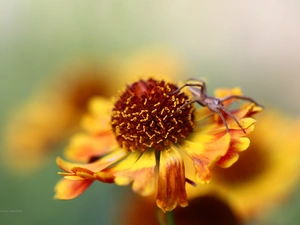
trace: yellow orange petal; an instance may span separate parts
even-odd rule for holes
[[[95,179],[94,176],[94,172],[91,171],[85,168],[77,167],[73,168],[72,167],[72,172],[78,176],[83,178],[86,179],[94,180]]]
[[[229,150],[226,154],[225,156],[221,157],[219,161],[218,160],[218,165],[223,168],[227,168],[231,166],[238,160],[239,156],[239,154],[235,151]]]
[[[256,120],[252,118],[243,118],[239,120],[240,125],[246,130],[248,128],[256,122]],[[231,119],[228,119],[227,121],[229,129],[232,130],[237,130],[241,131],[241,129],[235,121]],[[247,131],[249,131],[249,133],[254,129],[251,129]]]
[[[131,160],[126,158],[121,166],[117,165],[116,167],[119,169],[125,166],[125,162],[129,167],[126,169],[120,170],[120,172],[115,173],[116,178],[115,179],[115,183],[120,185],[124,185],[128,184],[132,181],[132,190],[144,196],[147,196],[153,193],[155,189],[155,169],[156,163],[155,154],[153,150],[149,150],[141,154],[140,158],[137,158],[138,154],[132,154],[134,155]]]
[[[56,184],[55,189],[55,191],[56,193],[54,197],[56,199],[67,200],[72,199],[79,196],[80,195],[92,184],[93,180],[74,180],[62,179]]]
[[[96,172],[100,171],[112,164],[121,158],[126,154],[126,151],[122,149],[118,150],[117,150],[107,155],[92,163],[87,164],[77,163],[71,163],[64,160],[59,157],[58,156],[56,161],[59,167],[63,170],[71,173],[73,172],[72,169],[77,167],[81,168],[85,168],[91,171]]]
[[[66,174],[59,173],[57,174],[64,175],[64,178],[70,180],[86,180],[86,178],[78,176]],[[89,179],[92,180],[94,179]]]
[[[250,145],[250,141],[249,138],[245,137],[239,137],[241,138],[233,139],[232,140],[230,146],[230,148],[234,148],[237,151],[242,151],[246,150],[249,146]]]
[[[88,135],[84,133],[79,133],[73,136],[69,145],[65,150],[65,156],[72,161],[83,162],[88,163],[91,158],[95,157],[99,157],[110,152],[115,149],[117,145],[116,146],[115,138],[111,132],[104,132],[100,134],[102,135]]]
[[[157,201],[156,199],[157,204],[164,212],[173,210],[177,205],[184,207],[188,205],[186,192],[185,187],[185,171],[183,159],[177,149],[171,148],[170,149],[161,151],[160,153],[159,166],[158,191],[157,196]]]
[[[219,159],[217,164],[221,167],[223,168],[227,168],[231,166],[238,160],[239,156],[239,152],[246,150],[249,146],[250,145],[250,141],[249,138],[245,137],[244,136],[243,138],[244,134],[241,130],[237,130],[233,132],[231,131],[232,138],[231,139],[230,146],[226,154]],[[254,128],[254,125],[251,124],[250,127],[246,128],[245,129],[245,130],[247,134],[251,132]]]
[[[246,103],[247,104],[243,104],[239,109],[239,110],[234,111],[233,114],[237,119],[243,118],[246,117],[250,117],[255,114],[262,111],[263,109],[262,107],[258,106],[257,106],[253,103],[250,104]]]
[[[185,140],[181,146],[181,147],[189,156],[193,160],[196,171],[196,181],[202,183],[208,183],[211,178],[211,172],[209,167],[223,156],[225,155],[229,147],[230,141],[230,135],[227,133],[220,137],[215,136],[211,135],[205,135],[200,133],[197,135],[192,136],[191,140]]]
[[[131,152],[120,162],[115,166],[109,169],[107,169],[115,174],[116,174],[121,171],[127,170],[129,169],[134,165],[141,155],[141,152],[135,151],[137,152]],[[125,182],[125,179],[124,182],[117,182],[118,185],[127,185],[131,182],[129,181]],[[120,180],[122,180],[121,178]]]

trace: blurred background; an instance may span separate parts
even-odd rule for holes
[[[299,96],[300,68],[300,2],[295,0],[227,1],[136,1],[92,0],[88,1],[2,0],[0,4],[0,50],[0,102],[1,154],[0,177],[0,224],[12,224],[118,224],[123,215],[122,207],[128,208],[131,192],[130,187],[118,187],[114,185],[95,183],[80,197],[71,201],[63,201],[53,200],[54,186],[59,179],[55,157],[63,155],[62,151],[68,142],[68,138],[77,128],[80,116],[85,110],[86,97],[98,94],[105,96],[116,94],[118,89],[135,77],[152,74],[173,76],[175,80],[185,80],[191,77],[204,77],[207,81],[209,91],[212,95],[214,88],[240,86],[244,94],[252,97],[268,108],[276,109],[292,120],[297,120],[300,112]],[[299,224],[300,189],[299,182],[295,181],[285,200],[270,210],[261,213],[259,217],[248,220],[246,224],[270,224],[274,225],[291,224]],[[76,101],[87,88],[80,87],[74,91],[69,89],[74,83],[76,87],[83,82],[76,83],[77,78],[91,77],[91,83],[96,84],[95,77],[103,82],[102,87],[97,86],[81,100]],[[23,138],[20,144],[12,147],[17,151],[11,150],[7,144]],[[26,145],[33,146],[34,150],[27,153]],[[285,178],[278,176],[278,183],[285,182]],[[35,161],[27,159],[28,155],[36,157]],[[36,144],[43,137],[45,142]],[[271,183],[270,189],[279,184]],[[65,102],[70,103],[70,107],[66,108]],[[107,89],[107,84],[111,84],[111,88]],[[293,168],[296,174],[299,168]]]

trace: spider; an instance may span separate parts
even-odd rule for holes
[[[239,99],[248,101],[253,103],[258,106],[262,107],[264,107],[256,102],[256,101],[249,97],[236,95],[231,95],[221,98],[214,97],[210,96],[207,95],[206,82],[200,79],[189,79],[189,81],[196,81],[201,83],[187,83],[173,92],[169,93],[169,95],[177,93],[183,89],[183,88],[188,87],[192,94],[197,97],[197,99],[185,102],[175,113],[179,112],[180,110],[188,105],[192,104],[196,102],[202,106],[207,107],[212,111],[217,113],[220,117],[226,128],[226,131],[229,132],[228,124],[227,123],[222,113],[222,111],[226,114],[232,118],[245,134],[246,134],[246,132],[234,115],[226,108],[224,107],[223,102],[224,102],[231,99]]]

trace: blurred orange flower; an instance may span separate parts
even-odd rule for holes
[[[188,196],[192,199],[211,192],[217,193],[227,200],[229,204],[242,220],[246,221],[250,219],[262,217],[264,213],[277,205],[288,196],[295,185],[299,180],[299,160],[300,154],[299,150],[300,142],[300,120],[290,118],[282,113],[269,110],[258,116],[259,124],[254,132],[250,134],[251,144],[248,150],[240,155],[240,159],[231,167],[225,170],[215,167],[213,170],[214,176],[210,184],[204,187],[194,188],[188,188]],[[188,170],[192,173],[192,167]]]
[[[157,189],[156,204],[164,211],[171,211],[178,205],[187,206],[187,197],[185,187],[186,182],[193,183],[185,174],[185,164],[193,164],[196,173],[195,180],[199,183],[208,183],[211,178],[210,168],[215,162],[227,168],[236,161],[238,153],[248,148],[249,142],[247,136],[254,128],[254,119],[250,117],[262,109],[251,104],[247,104],[231,112],[239,121],[245,132],[245,134],[230,116],[225,116],[229,127],[228,133],[223,123],[207,108],[201,108],[197,110],[191,105],[181,108],[190,98],[190,92],[185,92],[170,94],[179,88],[174,84],[161,80],[150,78],[146,80],[140,80],[130,85],[115,99],[114,105],[102,98],[96,98],[91,101],[89,114],[83,118],[82,124],[85,131],[75,135],[66,151],[68,158],[82,163],[70,163],[58,158],[57,163],[64,172],[59,173],[65,177],[57,185],[55,198],[62,199],[70,199],[78,196],[95,180],[106,182],[113,182],[119,185],[127,185],[131,183],[134,191],[144,196],[150,195]],[[221,97],[226,93],[234,94],[241,93],[239,89],[228,90],[220,89],[217,97]],[[179,108],[181,113],[176,113]]]

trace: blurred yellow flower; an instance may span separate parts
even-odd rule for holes
[[[225,116],[229,127],[228,133],[223,123],[207,108],[203,107],[196,111],[192,104],[180,109],[190,98],[190,92],[171,93],[179,88],[175,85],[167,81],[150,78],[146,80],[140,80],[130,85],[115,99],[114,105],[102,98],[96,98],[91,101],[89,114],[83,118],[82,124],[85,131],[77,134],[72,138],[69,146],[66,150],[66,154],[69,158],[82,163],[70,163],[58,158],[57,163],[64,172],[59,173],[65,177],[55,186],[56,193],[55,198],[62,199],[71,199],[76,197],[80,194],[94,181],[113,182],[119,185],[127,185],[132,183],[132,190],[144,196],[152,195],[157,189],[156,204],[164,211],[171,211],[178,205],[183,207],[188,205],[185,187],[186,182],[193,183],[185,174],[185,164],[193,164],[195,172],[195,180],[199,183],[208,183],[211,178],[210,168],[215,162],[227,167],[236,161],[238,152],[245,150],[249,144],[247,136],[254,128],[255,120],[250,117],[262,109],[251,104],[247,104],[231,112],[240,123],[245,132],[245,134],[232,118]],[[240,93],[240,89],[227,90],[219,90],[219,97],[228,93],[232,94]],[[185,162],[183,158],[187,158]]]
[[[136,52],[131,56],[124,58],[122,65],[124,65],[120,67],[120,73],[125,77],[130,80],[136,80],[136,77],[148,77],[153,75],[158,76],[165,76],[175,78],[177,78],[181,76],[185,76],[186,71],[185,64],[181,58],[172,50],[157,46],[151,46],[151,48],[147,48]]]
[[[86,105],[89,99],[94,96],[109,96],[113,90],[113,84],[109,83],[107,77],[116,75],[101,66],[91,63],[81,63],[57,74],[55,79],[48,81],[47,85],[42,85],[30,100],[10,115],[5,128],[4,147],[2,160],[10,167],[19,172],[26,172],[26,169],[32,169],[39,165],[42,165],[50,152],[62,140],[78,129],[79,119],[86,110]]]
[[[240,155],[240,159],[231,167],[225,170],[217,167],[213,169],[214,176],[210,184],[206,186],[197,188],[188,188],[188,196],[190,199],[209,193],[216,193],[226,199],[234,210],[242,220],[247,221],[247,220],[260,217],[269,210],[277,205],[288,196],[295,185],[299,180],[299,163],[300,153],[299,149],[300,143],[300,119],[296,120],[276,111],[267,110],[262,114],[258,116],[259,123],[256,127],[256,131],[250,134],[251,144],[248,150]],[[189,172],[192,173],[192,167]]]
[[[124,57],[120,55],[114,56],[112,61],[116,62],[117,66],[115,66],[116,71],[120,79],[114,79],[114,84],[118,89],[122,89],[124,85],[124,82],[133,83],[139,78],[149,77],[155,75],[155,76],[172,77],[172,79],[177,79],[180,77],[185,77],[187,72],[186,65],[183,59],[174,51],[165,47],[156,45],[154,46],[149,46],[148,48],[144,48],[140,50],[134,51],[134,53],[129,55],[128,54]]]

